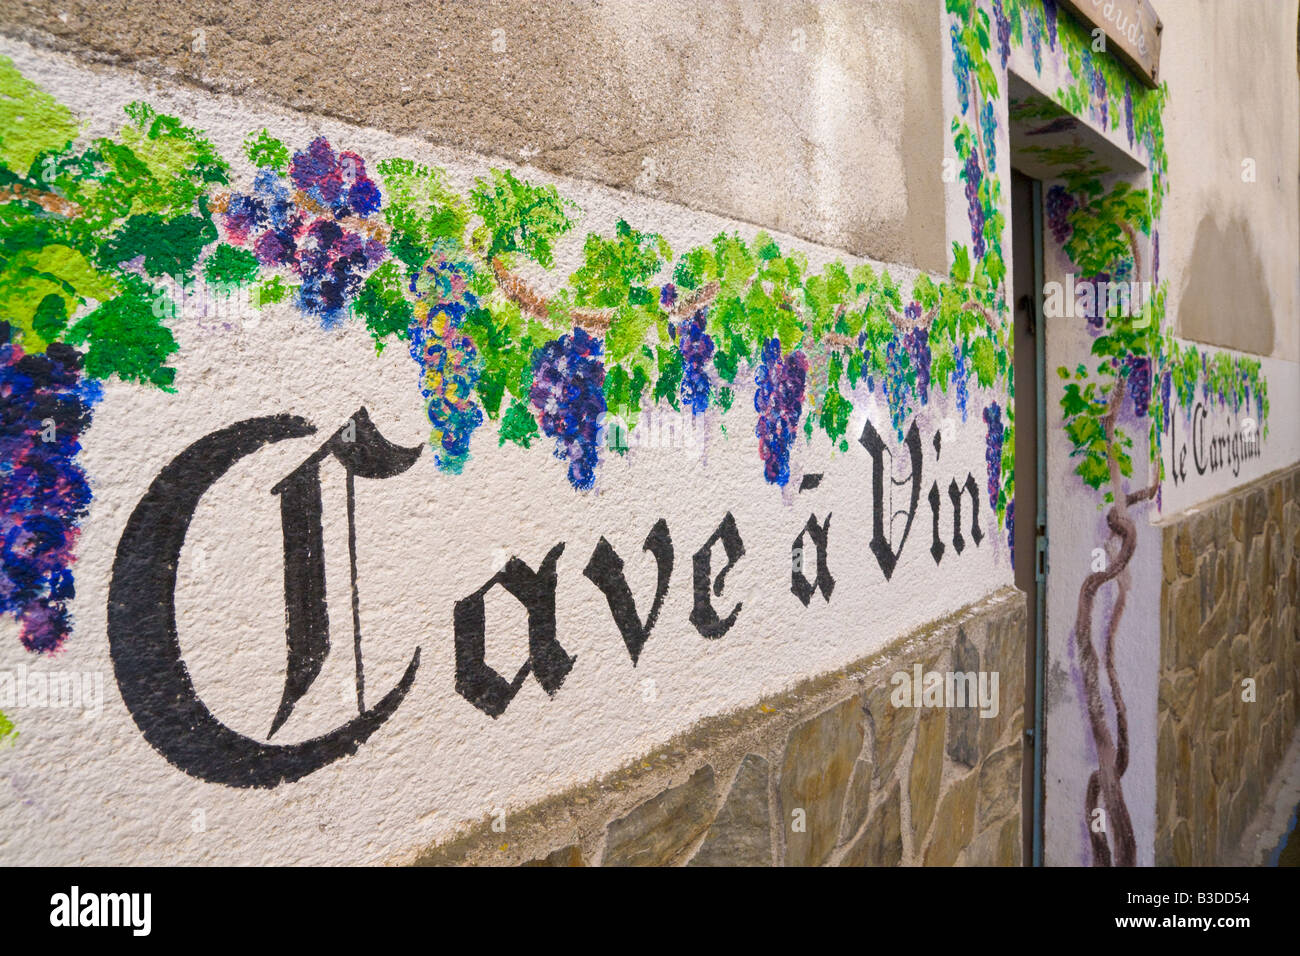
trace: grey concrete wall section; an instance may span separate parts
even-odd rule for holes
[[[1164,116],[1171,188],[1161,230],[1161,276],[1171,279],[1171,314],[1177,317],[1177,333],[1190,339],[1294,361],[1300,360],[1300,121],[1300,85],[1297,81],[1297,0],[1158,0],[1156,5],[1164,23],[1161,75],[1169,86],[1169,105]]]
[[[265,98],[278,103],[626,189],[779,230],[857,254],[945,273],[947,268],[941,166],[943,143],[940,3],[779,2],[519,0],[416,0],[345,4],[278,0],[113,0],[109,3],[0,0],[0,32],[150,74]]]

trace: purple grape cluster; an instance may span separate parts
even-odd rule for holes
[[[999,489],[1004,433],[1001,407],[994,401],[983,410],[983,418],[986,425],[986,462],[990,507],[996,510]]]
[[[1012,569],[1015,570],[1015,555],[1016,551],[1015,547],[1014,528],[1014,506],[1015,502],[1013,494],[1007,505],[1005,521],[1007,533],[1007,539]]]
[[[802,352],[794,351],[783,359],[779,339],[773,338],[764,344],[755,374],[756,390],[753,404],[759,416],[755,431],[759,441],[759,450],[764,463],[765,481],[784,487],[790,478],[789,454],[798,430],[808,369],[808,360]]]
[[[1091,284],[1093,292],[1091,308],[1082,308],[1083,316],[1087,321],[1091,331],[1095,332],[1102,329],[1105,325],[1107,309],[1107,294],[1106,285],[1114,279],[1110,273],[1099,273],[1095,276],[1082,278],[1081,284]]]
[[[1057,243],[1064,245],[1073,230],[1069,222],[1069,215],[1077,207],[1077,200],[1062,185],[1056,184],[1049,188],[1045,203],[1049,227]]]
[[[0,476],[0,613],[15,617],[20,624],[20,641],[30,652],[47,653],[60,649],[71,630],[67,602],[75,595],[71,567],[79,522],[91,500],[91,491],[76,457],[80,449],[79,437],[90,424],[92,407],[103,395],[99,382],[82,378],[82,354],[62,343],[50,344],[44,353],[29,354],[10,340],[10,326],[0,322]]]
[[[1139,418],[1146,416],[1150,404],[1151,386],[1151,362],[1147,356],[1128,355],[1125,359],[1128,381],[1128,391],[1133,403],[1134,414]]]
[[[581,328],[575,328],[572,334],[550,342],[535,351],[532,358],[534,377],[529,399],[538,413],[543,432],[556,440],[554,456],[568,462],[568,479],[577,490],[587,490],[593,486],[601,436],[601,419],[607,409],[603,391],[605,370],[601,355],[601,343]]]
[[[1092,58],[1090,50],[1084,49],[1082,69],[1089,79],[1089,88],[1092,99],[1099,112],[1102,127],[1107,126],[1109,99],[1104,76],[1101,70],[1097,67]]]
[[[950,39],[953,56],[952,72],[956,81],[959,101],[962,114],[965,115],[968,110],[970,101],[970,87],[969,83],[971,66],[971,60],[962,38],[958,25],[954,23],[950,27]]]
[[[304,218],[291,200],[289,190],[271,168],[264,168],[257,173],[251,194],[235,194],[230,197],[222,220],[227,240],[238,245],[244,245],[252,235],[255,251],[262,242],[276,244],[278,235],[295,233]]]
[[[439,249],[412,278],[410,284],[417,300],[409,333],[409,351],[421,368],[421,392],[426,402],[426,412],[432,426],[430,442],[435,449],[435,465],[442,471],[459,474],[468,459],[470,436],[484,420],[483,412],[472,395],[483,370],[483,363],[472,340],[458,331],[468,310],[477,308],[477,298],[468,290],[473,268],[468,261]]]
[[[903,336],[903,343],[911,360],[911,364],[916,372],[916,383],[918,396],[922,405],[928,404],[928,392],[931,379],[931,352],[927,330],[920,327],[914,327]]]
[[[993,0],[993,11],[995,22],[999,54],[1002,67],[1006,68],[1010,54],[1010,44],[1011,24],[1009,19],[1006,15],[1003,6],[1003,0]]]
[[[1057,41],[1057,21],[1058,9],[1056,0],[1043,0],[1044,11],[1049,43],[1049,48],[1055,50]]]
[[[1127,139],[1131,148],[1134,144],[1135,139],[1134,118],[1134,108],[1131,85],[1127,81],[1125,84],[1124,105]]]
[[[289,175],[294,186],[331,211],[336,219],[354,215],[364,218],[380,210],[381,196],[375,183],[367,175],[363,157],[348,150],[336,154],[325,137],[318,137],[311,142],[306,150],[295,153],[290,166]]]
[[[673,283],[665,283],[661,289],[660,300],[660,305],[666,309],[672,309],[677,304],[678,294],[676,287]]]
[[[962,175],[966,183],[965,194],[968,205],[968,215],[970,222],[974,256],[978,259],[984,256],[986,250],[984,236],[984,213],[979,196],[979,188],[983,175],[976,152],[972,150],[965,164]]]
[[[676,333],[683,367],[683,375],[680,387],[681,401],[696,415],[708,409],[711,386],[707,368],[715,350],[714,342],[706,333],[707,309],[701,309],[678,324]]]
[[[1171,373],[1166,370],[1161,377],[1161,390],[1160,390],[1162,409],[1162,429],[1167,431],[1169,427],[1169,419],[1171,411],[1172,377]]]
[[[288,187],[269,167],[258,174],[252,194],[235,194],[229,199],[222,221],[226,240],[237,246],[250,245],[262,266],[287,266],[301,279],[296,302],[302,311],[319,317],[327,327],[336,323],[360,288],[364,275],[385,257],[388,249],[377,239],[346,227],[352,220],[367,218],[380,210],[380,191],[366,173],[364,159],[352,152],[335,153],[325,138],[319,136],[306,150],[295,153],[288,173],[293,186],[304,195],[307,209],[295,203]]]

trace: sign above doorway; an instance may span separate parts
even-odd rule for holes
[[[1157,87],[1162,24],[1150,0],[1061,0],[1061,4],[1076,15],[1088,27],[1101,29],[1112,46],[1112,51],[1128,65],[1144,83],[1153,88]]]

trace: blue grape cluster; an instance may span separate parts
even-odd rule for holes
[[[986,147],[990,174],[996,173],[996,131],[997,125],[992,100],[987,100],[980,113],[980,123]]]
[[[45,653],[60,649],[71,630],[67,602],[75,595],[71,567],[79,522],[92,497],[84,472],[76,461],[80,436],[90,424],[92,406],[103,396],[99,382],[82,378],[82,355],[61,343],[50,344],[44,353],[28,354],[10,340],[11,330],[7,323],[0,323],[0,456],[0,613],[15,617],[20,624],[20,641],[30,652]]]
[[[699,414],[706,410],[709,402],[711,386],[707,368],[715,350],[714,342],[706,333],[707,309],[699,309],[691,317],[678,323],[676,336],[678,340],[683,370],[680,392],[682,403],[691,409],[693,414]]]
[[[556,440],[554,456],[568,462],[568,479],[577,490],[587,490],[593,486],[601,436],[601,420],[606,410],[604,391],[605,368],[601,356],[601,343],[579,327],[570,334],[550,342],[535,351],[532,360],[534,377],[529,399],[538,413],[543,432]]]
[[[954,369],[951,378],[956,386],[956,401],[964,424],[967,419],[967,410],[969,398],[968,382],[970,371],[970,366],[965,354],[960,345],[955,343],[953,350]]]
[[[972,150],[965,164],[962,175],[965,181],[965,194],[968,205],[968,216],[970,222],[974,256],[981,259],[986,251],[984,236],[984,213],[979,196],[979,188],[983,175],[976,152]]]
[[[1149,408],[1151,392],[1151,363],[1149,358],[1145,356],[1129,355],[1125,358],[1128,382],[1128,391],[1132,401],[1135,415],[1139,418],[1145,417]]]
[[[1031,8],[1027,11],[1028,19],[1028,32],[1032,53],[1034,66],[1037,73],[1041,73],[1042,65],[1042,27],[1036,11]]]
[[[1083,308],[1083,316],[1089,325],[1090,331],[1095,332],[1102,329],[1105,325],[1107,308],[1107,283],[1111,282],[1113,278],[1110,273],[1099,273],[1094,276],[1084,278],[1081,282],[1091,284],[1093,292],[1091,308]]]
[[[443,251],[436,251],[420,270],[412,276],[410,284],[416,298],[413,321],[409,330],[409,352],[421,368],[421,391],[426,403],[426,412],[432,426],[430,442],[435,449],[435,464],[441,470],[459,475],[469,457],[470,437],[484,420],[483,412],[472,396],[483,371],[483,363],[472,340],[459,331],[467,311],[477,308],[477,299],[468,289],[473,269],[469,262]]]
[[[970,89],[969,80],[972,63],[969,54],[963,42],[958,25],[954,23],[950,27],[950,39],[953,56],[952,72],[956,81],[961,111],[964,116],[968,110],[970,101]]]
[[[993,0],[993,12],[995,21],[998,47],[1001,64],[1004,69],[1007,65],[1010,54],[1010,46],[1011,24],[1009,19],[1006,15],[1003,6],[1003,0]]]
[[[987,478],[990,507],[996,510],[1000,479],[1004,432],[1001,407],[994,401],[983,410],[983,418],[986,425],[986,454]]]
[[[1069,215],[1077,207],[1077,200],[1062,185],[1058,184],[1049,188],[1045,202],[1049,228],[1058,244],[1065,244],[1073,229],[1069,221]]]
[[[1090,94],[1099,111],[1101,124],[1104,129],[1108,121],[1109,98],[1103,73],[1093,61],[1090,50],[1084,49],[1082,70],[1088,77]]]
[[[795,351],[782,359],[780,339],[772,338],[764,344],[755,374],[756,390],[753,404],[759,416],[755,431],[759,441],[759,450],[764,463],[765,481],[784,487],[790,478],[789,454],[798,430],[808,369],[807,359],[801,351]]]
[[[903,426],[912,410],[910,402],[911,386],[908,380],[908,373],[911,365],[909,351],[904,337],[896,333],[886,346],[886,372],[883,384],[884,393],[891,417],[891,422],[901,442],[903,438]]]
[[[297,231],[304,217],[291,200],[289,190],[272,168],[262,168],[255,178],[252,192],[248,194],[232,194],[222,219],[228,240],[242,246],[252,237],[259,260],[268,261],[279,253],[279,248],[286,244],[285,237],[292,237]],[[264,253],[259,248],[264,242],[267,246]]]

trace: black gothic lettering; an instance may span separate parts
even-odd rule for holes
[[[689,619],[703,637],[711,639],[720,638],[733,626],[742,607],[742,603],[737,603],[725,619],[720,619],[712,604],[709,594],[711,574],[711,559],[713,547],[718,541],[722,542],[727,558],[727,563],[712,582],[714,596],[721,596],[725,577],[729,571],[745,553],[733,516],[729,511],[719,526],[704,545],[693,557],[694,583],[694,605]]]
[[[239,460],[271,443],[314,434],[315,428],[299,417],[279,415],[245,420],[208,435],[188,447],[160,472],[129,518],[116,553],[108,600],[108,634],[111,658],[122,699],[147,741],[170,763],[196,778],[231,786],[268,788],[301,778],[339,758],[354,753],[393,713],[411,689],[419,663],[418,648],[401,679],[375,706],[325,735],[292,745],[265,744],[235,732],[219,721],[199,698],[181,655],[175,612],[176,571],[189,524],[203,494]],[[286,552],[285,561],[298,560],[298,552]]]
[[[674,558],[672,545],[666,521],[661,518],[653,527],[644,542],[643,549],[654,556],[657,567],[656,589],[653,602],[644,624],[639,620],[634,600],[623,573],[623,561],[604,537],[600,539],[583,574],[604,593],[615,622],[623,638],[634,666],[655,624],[668,589]]]
[[[456,691],[492,718],[502,715],[531,671],[549,696],[555,695],[577,659],[568,655],[556,639],[555,598],[557,561],[564,549],[564,542],[551,549],[536,572],[516,557],[511,557],[504,567],[473,594],[456,602],[454,608]],[[528,611],[529,655],[512,680],[508,681],[485,661],[485,595],[498,584],[517,599]]]
[[[792,571],[791,590],[807,608],[814,592],[820,588],[825,601],[829,602],[835,583],[827,564],[827,549],[830,515],[828,514],[823,524],[819,526],[814,516],[810,515],[804,528],[799,534],[792,546],[792,551],[803,554],[805,533],[811,537],[816,548],[816,576],[814,581],[810,583],[803,571],[802,561],[797,567],[792,560]]]
[[[896,550],[892,549],[884,531],[886,507],[884,501],[884,456],[886,449],[883,441],[869,419],[865,424],[859,441],[872,457],[873,531],[870,547],[886,579],[891,578],[913,521],[920,493],[922,455],[920,434],[914,421],[904,439],[910,455],[911,471],[909,479],[900,481],[890,478],[893,485],[900,486],[911,483],[910,503],[906,512],[907,520]]]

